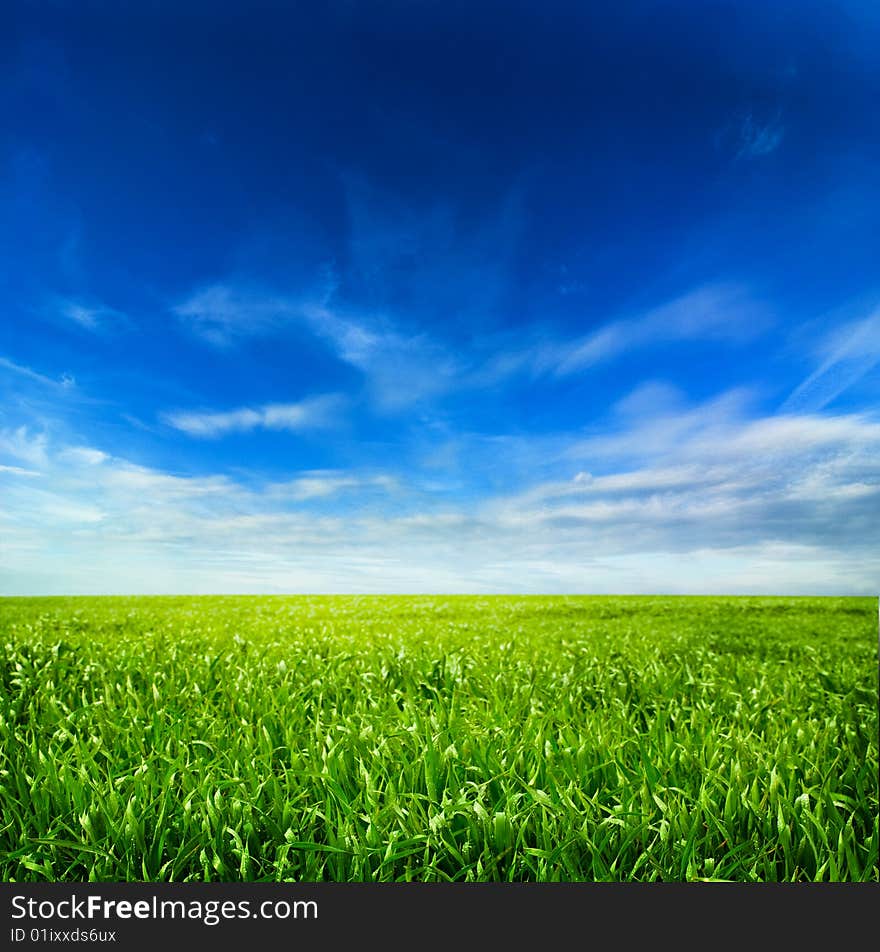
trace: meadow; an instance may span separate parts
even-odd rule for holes
[[[869,598],[510,597],[271,597],[7,598],[0,600],[0,878],[5,881],[574,881],[876,881],[878,877],[878,709],[877,600]]]

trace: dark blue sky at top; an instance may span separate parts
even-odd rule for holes
[[[0,314],[5,429],[40,433],[177,475],[236,474],[250,485],[304,471],[414,470],[470,438],[533,440],[527,461],[498,468],[489,453],[447,475],[464,499],[578,471],[536,463],[545,441],[601,434],[617,426],[627,395],[652,386],[676,407],[698,407],[740,387],[754,392],[748,414],[772,417],[794,393],[805,413],[866,412],[879,395],[875,363],[853,365],[858,349],[877,349],[878,217],[880,210],[880,14],[869,2],[643,2],[625,3],[464,3],[178,4],[18,3],[7,8],[0,46]],[[236,423],[206,439],[174,421],[181,414],[215,414],[299,402],[325,393],[341,399],[335,429]],[[659,309],[708,287],[711,302],[735,299],[727,326],[705,332]],[[564,356],[610,327],[623,341],[578,364]],[[61,398],[39,381],[70,382]]]

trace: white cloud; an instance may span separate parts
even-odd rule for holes
[[[822,409],[860,380],[880,363],[880,307],[866,318],[838,326],[828,337],[823,344],[820,364],[789,396],[782,405],[781,412],[814,412]]]
[[[661,415],[671,415],[684,409],[685,395],[680,389],[663,380],[651,380],[640,385],[613,405],[615,413],[624,418],[636,419]]]
[[[272,484],[267,487],[266,495],[280,500],[285,499],[296,501],[324,499],[355,490],[363,491],[376,490],[386,493],[395,491],[399,486],[398,481],[392,477],[384,474],[367,476],[324,470],[306,472],[289,481]]]
[[[298,472],[286,481],[247,485],[223,474],[195,477],[143,467],[83,445],[56,448],[23,428],[12,431],[15,444],[44,459],[39,484],[0,468],[0,583],[6,591],[436,591],[873,593],[880,577],[880,560],[871,528],[880,523],[880,422],[860,415],[749,418],[741,395],[724,394],[702,407],[667,406],[653,417],[621,412],[611,420],[617,431],[586,440],[560,435],[549,465],[567,478],[535,479],[547,462],[547,442],[497,436],[482,449],[496,468],[511,466],[512,484],[528,487],[518,492],[480,490],[466,482],[459,490],[435,489],[415,471],[406,482],[390,473],[324,470]],[[464,442],[463,455],[472,466],[477,445]]]
[[[444,346],[427,335],[405,335],[387,322],[358,320],[338,314],[325,305],[305,307],[304,315],[314,333],[330,343],[341,360],[353,366],[363,373],[377,406],[383,410],[397,411],[424,399],[442,394],[463,384],[461,362]]]
[[[0,472],[16,475],[30,477],[38,477],[42,475],[40,472],[16,466],[4,465],[0,465]]]
[[[580,340],[547,347],[537,353],[537,366],[560,376],[581,371],[597,363],[611,359],[631,350],[659,344],[701,340],[740,343],[753,339],[769,326],[771,316],[766,306],[752,297],[743,287],[733,284],[718,284],[700,287],[640,315],[608,324]]]
[[[573,461],[592,461],[609,471],[596,477],[580,469],[570,480],[538,484],[527,491],[492,501],[489,511],[494,523],[528,533],[534,541],[545,535],[561,539],[593,538],[597,550],[611,555],[641,550],[688,551],[696,547],[723,550],[773,544],[792,544],[830,552],[869,555],[873,543],[868,526],[880,523],[880,423],[861,416],[744,418],[736,411],[737,401],[721,397],[709,405],[633,422],[618,433],[575,443],[567,450]]]
[[[48,438],[46,432],[32,433],[27,426],[23,425],[13,429],[6,429],[0,430],[0,454],[4,454],[26,462],[39,469],[45,466],[48,460],[47,454]]]
[[[240,339],[270,333],[287,323],[302,317],[302,303],[286,296],[273,294],[264,290],[236,283],[218,283],[201,288],[180,304],[172,308],[173,313],[195,333],[216,346],[227,346]]]
[[[107,461],[110,457],[102,451],[91,447],[79,446],[67,447],[59,453],[60,458],[79,463],[95,466]]]
[[[72,504],[65,501],[58,501],[48,498],[40,510],[44,518],[62,526],[66,524],[91,524],[100,523],[105,517],[105,513],[100,507],[92,505]]]
[[[108,490],[124,498],[129,494],[137,494],[133,501],[139,506],[149,505],[153,502],[161,504],[175,504],[210,497],[233,496],[237,491],[236,485],[225,476],[216,476],[196,478],[174,475],[121,460],[114,460],[113,466],[107,467],[100,475],[100,481]]]
[[[51,310],[55,312],[65,319],[86,330],[96,333],[119,328],[128,324],[128,319],[124,313],[100,303],[85,303],[77,300],[61,298],[56,298],[50,306]]]
[[[663,458],[680,460],[683,447],[702,438],[714,442],[733,425],[738,425],[747,418],[754,402],[754,394],[745,388],[731,389],[700,405],[676,410],[667,405],[657,407],[658,412],[649,412],[643,388],[639,388],[617,405],[621,424],[587,438],[573,440],[565,451],[567,457],[600,467],[625,461]],[[633,416],[630,410],[640,404],[643,411]]]
[[[0,368],[25,379],[49,388],[67,390],[75,386],[75,381],[70,375],[64,374],[60,379],[56,380],[38,372],[29,367],[17,363],[5,357],[0,357]]]
[[[163,414],[163,423],[197,438],[217,438],[230,433],[251,431],[255,429],[284,430],[295,432],[317,428],[327,428],[337,424],[343,401],[339,395],[322,395],[294,403],[273,403],[254,408],[246,407],[227,411],[211,412],[180,411]]]
[[[355,368],[363,374],[376,405],[383,410],[395,411],[425,398],[445,392],[455,387],[460,377],[459,361],[444,346],[427,335],[403,333],[387,318],[348,313],[327,304],[333,291],[326,285],[303,297],[288,296],[231,282],[203,288],[174,310],[197,334],[216,346],[227,346],[244,337],[270,335],[292,325],[304,327],[330,347],[339,360]],[[244,411],[230,426],[251,427],[261,425],[250,411]]]
[[[743,344],[762,334],[771,326],[773,318],[769,308],[750,294],[746,288],[734,283],[718,283],[698,287],[658,306],[601,325],[589,333],[578,338],[565,338],[545,332],[521,348],[499,347],[483,359],[481,365],[465,376],[464,383],[477,387],[494,385],[514,375],[525,374],[534,377],[565,377],[584,372],[597,365],[615,360],[633,351],[656,346],[694,341],[704,341],[728,344]]]
[[[526,346],[513,348],[492,337],[474,337],[468,350],[455,349],[427,333],[409,333],[385,314],[367,315],[333,305],[334,288],[329,280],[309,296],[283,295],[237,283],[219,284],[203,288],[173,311],[198,334],[216,346],[226,346],[243,337],[273,334],[290,325],[305,327],[331,348],[339,360],[362,372],[372,399],[379,410],[395,412],[444,394],[493,387],[519,375],[561,378],[582,372],[599,363],[611,361],[635,349],[689,340],[741,344],[764,332],[773,320],[768,308],[737,283],[721,283],[702,286],[658,306],[626,318],[604,324],[580,338],[563,338],[543,333]],[[259,425],[248,413],[236,425]]]
[[[63,315],[76,323],[90,330],[97,329],[99,322],[99,311],[93,308],[88,308],[73,302],[68,302],[62,307],[61,312]]]

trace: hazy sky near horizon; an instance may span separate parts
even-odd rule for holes
[[[315,4],[13,3],[6,8],[0,58],[0,594],[183,592],[635,592],[876,594],[880,577],[880,6],[866,1],[553,3],[345,2]]]

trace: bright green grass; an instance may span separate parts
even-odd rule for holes
[[[878,876],[878,723],[877,606],[875,599],[390,597],[386,598],[241,598],[0,599],[0,686],[0,875],[9,880],[695,880],[876,880]]]

